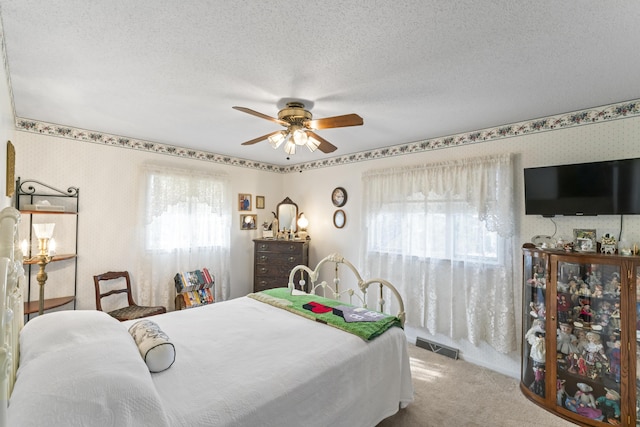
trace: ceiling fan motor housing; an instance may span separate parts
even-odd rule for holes
[[[295,102],[286,103],[286,107],[278,112],[278,119],[285,121],[291,124],[303,125],[304,122],[312,119],[312,114],[308,111],[304,109],[304,104]]]

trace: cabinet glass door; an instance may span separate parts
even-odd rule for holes
[[[557,302],[556,391],[556,405],[578,414],[583,417],[610,425],[618,425],[621,417],[620,368],[621,329],[620,270],[619,265],[563,262],[559,261],[557,267]]]
[[[524,356],[522,360],[522,381],[532,392],[541,397],[545,397],[545,378],[546,372],[545,359],[546,355],[545,346],[546,298],[546,281],[548,269],[548,263],[547,258],[533,252],[530,256],[524,256],[524,305],[523,309],[524,317],[525,338],[523,342]]]

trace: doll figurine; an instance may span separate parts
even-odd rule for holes
[[[558,351],[565,355],[569,355],[571,353],[575,353],[578,351],[577,346],[578,342],[576,336],[572,334],[572,326],[567,323],[560,323],[557,332],[557,347]]]
[[[535,344],[536,340],[535,332],[539,332],[543,333],[545,332],[544,327],[544,321],[541,319],[535,319],[532,324],[532,325],[525,335],[525,338],[531,347]]]
[[[565,404],[568,409],[588,418],[595,419],[600,419],[602,416],[602,411],[596,408],[596,403],[592,393],[592,387],[585,383],[577,383],[578,390],[573,397],[567,397]]]
[[[593,297],[596,298],[602,298],[603,296],[603,288],[602,284],[598,283],[596,285],[595,283],[595,288],[592,294]]]
[[[619,339],[614,342],[614,347],[610,353],[610,370],[611,374],[615,379],[616,383],[620,383],[621,369],[620,365],[621,361],[621,343]]]
[[[568,368],[568,372],[573,373],[575,373],[574,374],[578,372],[578,356],[576,353],[572,353],[567,356]]]
[[[538,264],[535,268],[534,274],[533,274],[531,279],[528,280],[528,283],[537,288],[546,288],[546,283],[545,270],[542,265]]]
[[[593,311],[589,304],[584,304],[583,305],[581,301],[581,308],[578,317],[587,323],[591,323],[593,319]]]
[[[596,405],[601,411],[604,417],[603,421],[605,421],[613,425],[619,425],[621,412],[619,403],[620,399],[620,396],[618,392],[614,390],[605,387],[606,394],[596,399]]]
[[[605,286],[604,293],[608,296],[613,296],[617,293],[618,287],[620,283],[620,278],[618,273],[613,273],[610,280],[605,284]]]
[[[583,352],[585,347],[588,343],[585,330],[583,329],[578,329],[574,332],[577,338],[578,343],[577,344],[578,353],[582,353]]]
[[[531,347],[530,356],[533,360],[535,362],[539,364],[544,364],[545,362],[546,351],[545,344],[545,333],[538,331],[534,333],[535,338],[533,339],[534,343]]]
[[[587,364],[586,361],[582,355],[578,356],[577,365],[578,374],[582,376],[587,376],[588,370]]]
[[[572,278],[571,280],[570,278],[568,292],[572,294],[577,294],[578,292],[578,286],[576,280]]]
[[[604,347],[601,342],[600,335],[595,332],[587,332],[588,343],[585,345],[583,354],[587,367],[587,375],[593,378],[596,378],[608,361],[604,351]]]
[[[564,383],[565,384],[566,380],[557,378],[556,383],[556,402],[558,406],[563,406],[564,397],[566,394],[565,387]]]
[[[529,387],[530,390],[539,396],[544,397],[545,391],[545,379],[544,377],[545,371],[543,366],[533,366],[534,376],[534,381]]]
[[[571,321],[569,317],[570,304],[565,295],[559,295],[557,298],[557,304],[558,318],[559,322],[563,323],[567,323]]]
[[[586,297],[590,297],[591,295],[591,291],[587,283],[583,281],[580,281],[579,288],[577,294],[580,296]]]
[[[611,313],[610,318],[610,323],[612,327],[615,331],[620,329],[620,303],[615,301],[614,306],[614,307]]]

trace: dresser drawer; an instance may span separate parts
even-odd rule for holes
[[[292,268],[297,265],[303,263],[304,260],[302,254],[280,254],[270,253],[265,252],[265,253],[256,253],[255,263],[261,265],[281,264]]]
[[[262,278],[256,278],[254,285],[254,292],[258,292],[270,289],[281,287],[288,287],[287,280],[278,280],[271,278],[272,279]]]
[[[292,262],[288,263],[278,262],[272,263],[256,263],[255,270],[255,275],[258,276],[284,277],[288,277],[289,274],[292,268],[301,263],[297,262]]]
[[[285,253],[294,253],[301,252],[304,242],[295,243],[291,242],[281,241],[261,241],[256,243],[256,252],[260,252]]]

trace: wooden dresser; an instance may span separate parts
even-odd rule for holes
[[[268,289],[287,286],[289,274],[293,267],[301,264],[308,265],[309,240],[285,240],[263,239],[254,239],[254,293]]]

